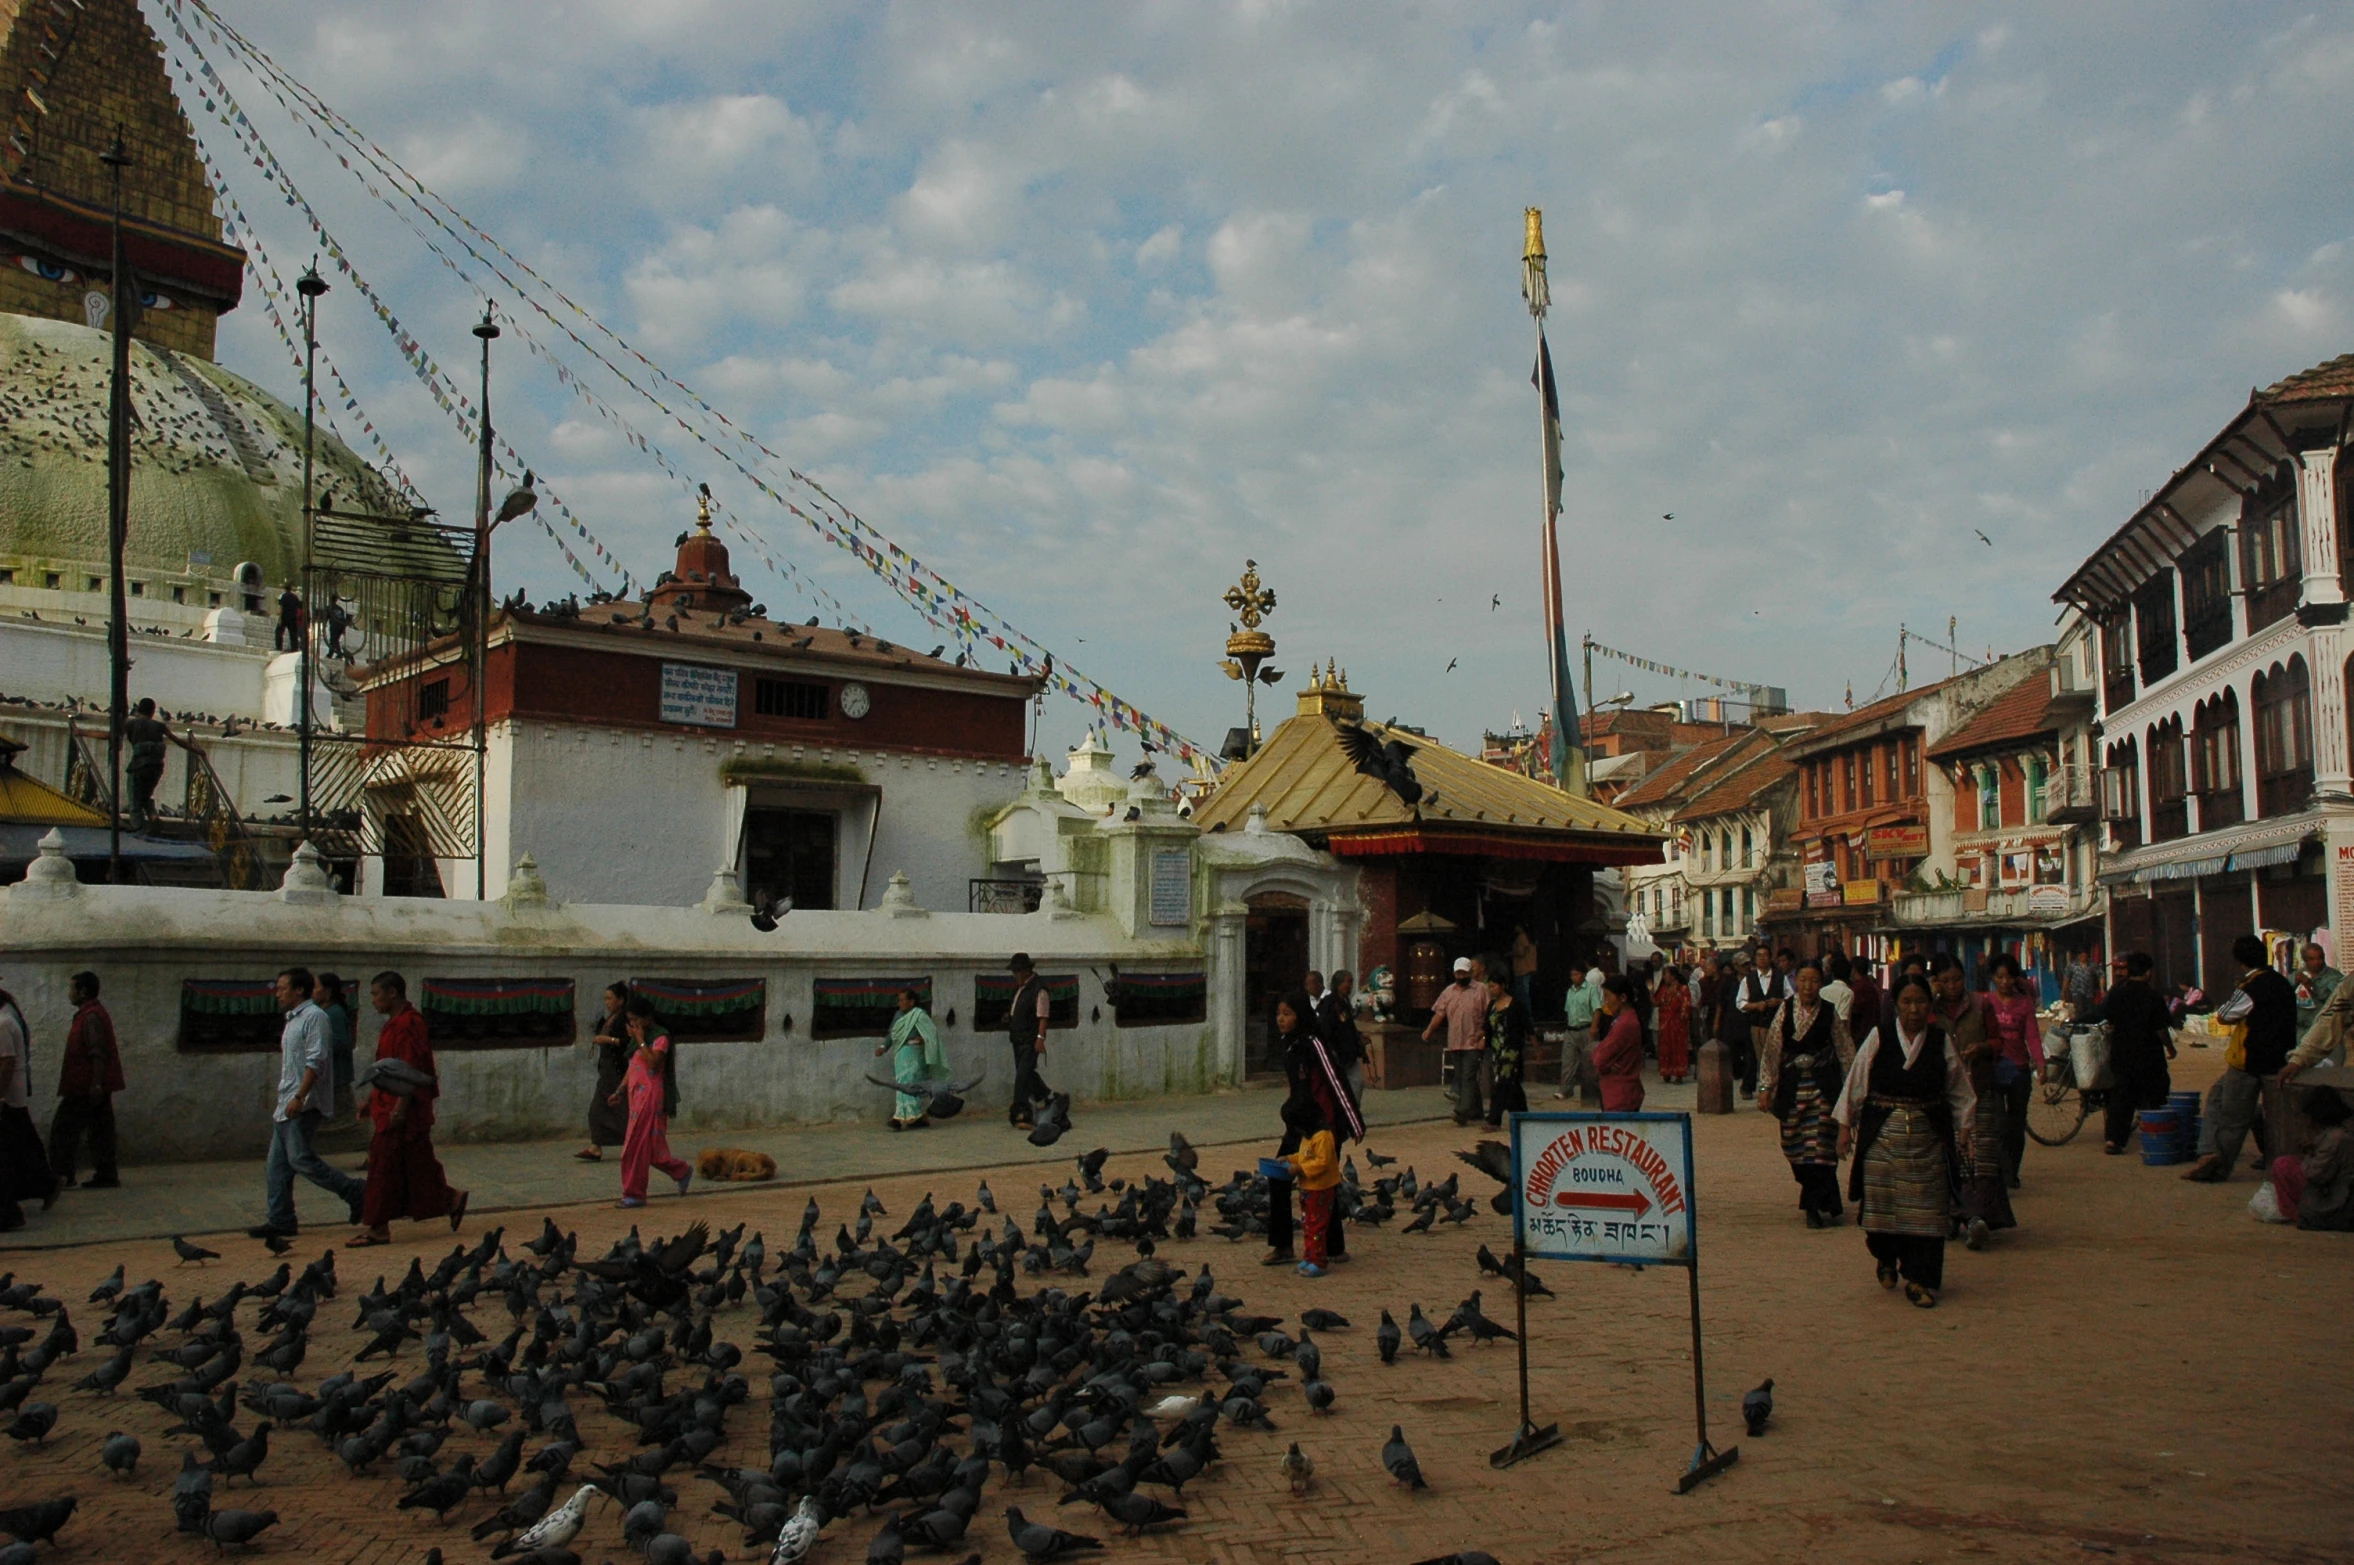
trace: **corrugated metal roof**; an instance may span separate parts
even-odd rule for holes
[[[1294,716],[1278,727],[1254,757],[1228,768],[1217,790],[1195,811],[1194,822],[1205,830],[1240,828],[1254,805],[1265,805],[1269,828],[1288,832],[1347,833],[1426,825],[1594,835],[1619,843],[1658,839],[1635,816],[1457,752],[1424,736],[1370,721],[1362,726],[1381,741],[1399,740],[1414,748],[1411,766],[1426,791],[1418,806],[1408,807],[1381,781],[1359,773],[1342,748],[1338,723],[1321,715]]]
[[[0,760],[0,823],[28,825],[89,826],[108,826],[109,817],[76,801]]]

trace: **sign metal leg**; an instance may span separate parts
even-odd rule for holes
[[[1528,1334],[1525,1286],[1527,1259],[1523,1242],[1516,1234],[1513,1251],[1514,1276],[1519,1384],[1519,1423],[1512,1441],[1491,1454],[1491,1466],[1500,1470],[1560,1443],[1562,1437],[1557,1423],[1539,1428],[1533,1425],[1529,1399]]]
[[[1718,1453],[1708,1439],[1704,1381],[1697,1258],[1696,1254],[1686,1268],[1689,1277],[1697,1443],[1690,1466],[1676,1484],[1676,1493],[1688,1493],[1699,1484],[1737,1462],[1740,1453],[1736,1445]]]

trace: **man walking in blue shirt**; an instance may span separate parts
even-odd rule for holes
[[[285,1016],[281,1040],[281,1074],[275,1098],[272,1140],[266,1165],[267,1216],[263,1225],[248,1231],[254,1238],[293,1237],[298,1231],[292,1184],[296,1173],[345,1200],[352,1223],[361,1222],[364,1182],[330,1166],[315,1151],[315,1133],[334,1094],[335,1079],[329,1018],[312,999],[316,982],[308,969],[295,966],[276,976],[277,998]]]

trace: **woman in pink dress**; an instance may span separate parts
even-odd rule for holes
[[[688,1194],[693,1167],[672,1154],[667,1139],[667,1120],[676,1103],[675,1068],[672,1041],[658,1026],[650,1000],[634,995],[628,1002],[628,1032],[635,1045],[621,1088],[608,1102],[627,1105],[628,1123],[621,1159],[623,1194],[619,1206],[633,1208],[645,1206],[650,1172],[656,1168],[675,1181],[680,1196]]]
[[[1993,1067],[2002,1110],[2000,1146],[2005,1186],[2018,1189],[2026,1135],[2026,1117],[2034,1085],[2045,1065],[2036,994],[2012,957],[1998,956],[1990,966],[1992,989],[1987,1001],[1989,1033],[1998,1053]]]

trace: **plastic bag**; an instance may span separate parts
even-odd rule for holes
[[[2248,1205],[2249,1214],[2260,1223],[2285,1224],[2291,1220],[2282,1215],[2279,1209],[2275,1187],[2268,1177],[2259,1184]]]

